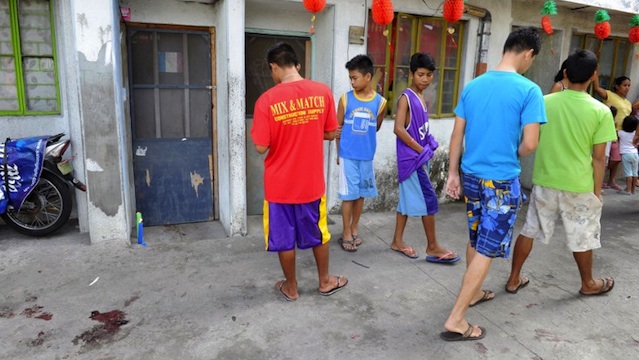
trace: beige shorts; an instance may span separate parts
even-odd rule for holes
[[[600,240],[601,227],[600,222],[603,204],[593,193],[578,193],[563,191],[534,185],[525,224],[521,231],[522,235],[539,240],[547,244],[553,234],[557,217],[561,217],[564,226],[568,248],[573,252],[583,252],[601,247]]]

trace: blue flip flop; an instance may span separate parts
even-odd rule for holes
[[[461,256],[456,256],[453,258],[447,259],[446,257],[454,253],[448,252],[440,257],[431,255],[430,256],[426,256],[425,260],[428,262],[446,264],[451,264],[455,263],[460,260],[461,260]]]

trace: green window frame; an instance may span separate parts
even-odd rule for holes
[[[367,53],[373,60],[375,71],[374,82],[376,87],[376,91],[388,99],[390,105],[388,109],[390,116],[395,117],[397,95],[401,94],[410,83],[408,76],[411,55],[416,52],[430,53],[435,60],[436,70],[431,84],[424,92],[424,97],[427,103],[430,118],[442,118],[454,116],[454,107],[456,106],[460,89],[460,80],[463,46],[464,22],[449,23],[443,18],[420,16],[403,13],[396,13],[393,22],[386,26],[381,26],[374,23],[370,11],[369,14],[367,45]]]
[[[59,81],[57,62],[53,9],[51,0],[0,0],[0,115],[52,115],[61,113]]]
[[[602,88],[611,90],[615,78],[622,76],[626,76],[630,77],[629,71],[631,67],[633,48],[633,44],[629,42],[628,38],[618,37],[611,36],[603,40],[597,39],[594,35],[590,34],[573,33],[570,46],[571,50],[580,49],[587,49],[597,54],[599,61],[599,66],[598,73],[600,84]]]

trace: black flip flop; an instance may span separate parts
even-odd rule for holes
[[[342,249],[343,250],[347,252],[356,252],[357,250],[357,248],[353,240],[347,241],[349,240],[344,240],[344,239],[340,237],[338,240],[338,243]],[[352,249],[348,249],[344,247],[344,243],[353,247]]]
[[[613,278],[611,276],[611,281],[612,285],[606,290],[605,290],[608,284],[608,279],[606,278],[602,278],[603,282],[604,282],[601,291],[600,291],[596,293],[585,293],[580,290],[579,293],[584,296],[595,296],[602,295],[610,291],[614,288],[615,282]]]
[[[508,293],[513,294],[517,294],[517,292],[521,289],[525,287],[530,283],[530,279],[526,279],[526,281],[522,280],[522,281],[518,287],[514,290],[509,290],[506,285],[505,287],[505,291]]]
[[[346,280],[342,286],[341,283],[341,279],[344,277],[340,276],[337,276],[337,283],[335,287],[325,292],[317,290],[319,291],[320,295],[325,296],[329,296],[343,289],[348,283],[348,279],[344,278]]]
[[[489,290],[481,290],[483,291],[483,295],[482,298],[481,298],[473,304],[469,304],[469,307],[473,307],[485,302],[492,300],[496,297],[495,296],[491,297],[488,297],[492,294],[494,294],[494,292]]]
[[[472,332],[475,326],[469,324],[468,330],[463,334],[455,332],[447,331],[439,333],[442,340],[449,341],[468,341],[479,340],[485,337],[486,331],[482,326],[476,326],[481,330],[481,334],[475,337],[471,337]]]

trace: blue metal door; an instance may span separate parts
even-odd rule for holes
[[[131,92],[131,114],[132,120],[134,175],[137,211],[141,212],[146,225],[174,224],[214,220],[214,207],[212,107],[212,78],[211,33],[207,31],[179,31],[149,28],[129,28],[128,32],[129,76]]]

